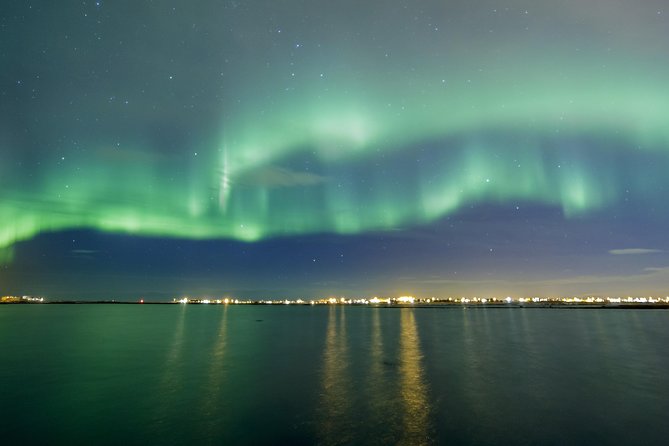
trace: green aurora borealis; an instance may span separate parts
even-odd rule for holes
[[[0,261],[11,262],[13,245],[45,232],[82,229],[150,236],[201,239],[226,238],[252,242],[270,237],[325,233],[361,234],[429,224],[472,205],[491,204],[513,208],[537,204],[561,209],[565,218],[586,218],[595,211],[618,215],[632,202],[635,210],[654,209],[653,218],[666,218],[667,168],[669,164],[669,61],[664,43],[669,39],[668,13],[659,2],[568,0],[544,5],[525,1],[464,3],[447,1],[399,2],[359,4],[355,2],[195,2],[191,5],[143,2],[99,2],[65,5],[14,6],[3,15],[2,90],[0,113]]]

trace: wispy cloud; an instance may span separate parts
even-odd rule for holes
[[[642,255],[647,254],[660,253],[664,251],[658,249],[636,248],[628,248],[626,249],[616,249],[608,250],[609,254],[616,255]]]
[[[96,258],[96,254],[100,251],[88,249],[74,249],[70,251],[73,258],[80,259],[89,260],[93,260]]]
[[[311,186],[321,184],[327,181],[327,178],[310,172],[298,171],[290,170],[282,167],[270,166],[266,166],[247,173],[235,179],[236,184],[248,186],[256,186],[273,188],[307,186]]]
[[[578,275],[563,277],[528,280],[513,278],[496,278],[480,280],[475,278],[456,279],[448,278],[435,278],[417,279],[411,282],[414,288],[428,290],[435,293],[439,293],[446,289],[449,294],[458,294],[487,293],[494,294],[511,293],[546,295],[550,294],[577,295],[600,294],[621,295],[633,294],[656,293],[666,289],[666,285],[669,281],[669,266],[663,267],[647,267],[640,271],[626,275]]]
[[[98,252],[97,250],[83,249],[74,249],[70,251],[74,254],[78,254],[87,255],[94,254]]]

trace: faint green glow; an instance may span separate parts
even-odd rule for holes
[[[661,70],[617,65],[602,73],[596,68],[601,61],[567,64],[556,73],[545,60],[530,66],[513,62],[468,80],[466,69],[452,70],[446,87],[440,80],[436,62],[408,85],[402,85],[400,73],[362,83],[342,82],[325,91],[307,87],[295,95],[271,97],[272,111],[259,114],[267,98],[249,98],[249,107],[226,119],[221,142],[201,149],[188,165],[158,157],[161,147],[137,147],[129,152],[142,154],[131,160],[99,158],[95,151],[72,157],[44,172],[38,180],[6,179],[0,210],[0,262],[11,261],[11,245],[46,231],[85,228],[142,235],[194,238],[230,238],[252,242],[270,236],[325,232],[349,234],[431,222],[474,202],[513,203],[528,201],[560,207],[568,218],[619,204],[624,187],[631,187],[636,197],[656,197],[660,171],[630,171],[627,161],[642,153],[654,153],[659,165],[669,166],[669,92]],[[265,172],[280,165],[281,183]]]
[[[4,248],[0,248],[0,264],[10,263],[13,259],[13,251],[12,247],[6,247]]]

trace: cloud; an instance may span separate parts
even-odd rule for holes
[[[664,251],[657,249],[635,248],[628,248],[626,249],[616,249],[608,250],[609,254],[616,255],[640,255],[647,254],[660,253]]]
[[[0,265],[8,264],[11,263],[14,257],[14,252],[13,248],[11,246],[7,247],[0,247]]]
[[[99,251],[95,250],[87,249],[74,249],[70,251],[72,255],[73,258],[79,259],[90,260],[94,260],[96,255]]]
[[[236,184],[274,188],[286,187],[309,186],[321,184],[328,180],[327,178],[310,172],[304,172],[294,171],[286,168],[271,166],[266,166],[244,174],[236,179]]]
[[[610,295],[614,296],[663,294],[669,281],[669,266],[663,267],[648,267],[639,272],[627,275],[580,275],[532,280],[497,278],[479,280],[474,278],[456,279],[445,278],[441,279],[437,278],[417,279],[410,283],[416,287],[437,295],[445,291],[446,295],[502,295],[506,294],[535,295]]]
[[[643,269],[645,270],[643,271],[654,272],[669,272],[669,267],[648,267]]]

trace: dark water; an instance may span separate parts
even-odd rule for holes
[[[394,309],[350,307],[291,307],[148,305],[37,305],[0,307],[0,431],[3,444],[473,444],[584,445],[607,444],[667,444],[669,426],[669,312],[658,310],[458,309]]]

